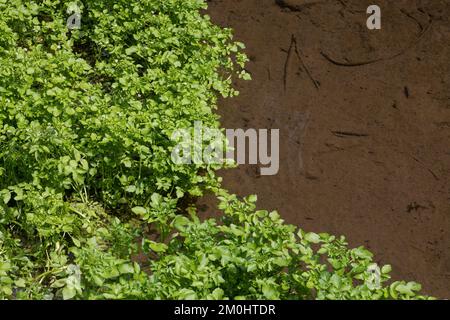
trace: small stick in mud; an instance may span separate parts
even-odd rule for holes
[[[285,61],[284,70],[283,81],[284,87],[284,91],[286,91],[287,83],[287,77],[289,64],[292,54],[293,50],[294,51],[301,64],[302,70],[303,68],[316,89],[319,89],[319,85],[318,83],[313,77],[310,71],[304,62],[302,57],[301,50],[299,50],[296,37],[292,34],[291,36],[291,40],[289,48],[287,52],[287,57]]]
[[[316,89],[319,89],[319,85],[315,79],[313,78],[311,73],[306,65],[302,59],[301,50],[298,49],[296,38],[294,37],[295,50],[296,54],[300,61],[304,70],[305,70],[309,78],[314,85]]]
[[[280,7],[284,9],[287,9],[294,12],[298,12],[305,8],[318,4],[325,2],[323,1],[305,0],[301,1],[299,1],[303,3],[298,3],[287,0],[275,0],[275,3]]]
[[[287,56],[285,62],[284,68],[283,83],[284,87],[284,91],[286,91],[287,82],[287,78],[288,68],[290,60],[292,54],[292,50],[295,42],[295,37],[293,34],[291,37],[291,40],[289,48],[287,52]]]
[[[404,54],[412,48],[414,47],[421,41],[431,28],[433,24],[432,19],[429,24],[421,33],[417,38],[400,52],[391,56],[378,58],[376,59],[366,61],[356,62],[345,62],[339,61],[331,57],[323,51],[319,52],[327,61],[337,66],[346,67],[356,67],[368,65],[379,62],[392,60]]]
[[[332,131],[333,135],[343,138],[348,137],[355,137],[360,138],[369,137],[369,135],[368,134],[358,133],[343,131]]]

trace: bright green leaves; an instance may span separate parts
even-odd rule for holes
[[[280,294],[277,290],[277,285],[274,283],[267,282],[269,283],[264,283],[262,286],[262,292],[265,298],[269,300],[276,300],[280,299]]]
[[[287,294],[293,288],[284,280],[285,274],[283,270],[294,266],[297,262],[289,255],[290,247],[296,243],[290,236],[291,227],[283,225],[278,214],[261,211],[254,211],[254,205],[255,197],[251,197],[244,202],[239,201],[235,196],[222,192],[220,207],[229,209],[230,214],[225,216],[222,223],[218,225],[215,221],[210,220],[203,222],[191,220],[186,217],[179,216],[174,220],[173,224],[179,233],[169,245],[168,251],[163,259],[154,263],[154,273],[169,289],[177,283],[190,283],[189,289],[197,293],[198,298],[210,298],[217,293],[217,287],[219,283],[221,297],[246,299],[278,299]],[[167,293],[157,291],[158,297],[176,297],[176,291]],[[179,256],[183,257],[182,265],[178,264]],[[181,270],[191,268],[192,272]]]
[[[133,223],[139,226],[150,223],[164,240],[173,229],[182,232],[190,228],[190,222],[179,214],[180,203],[188,196],[200,196],[204,189],[219,184],[212,171],[201,177],[198,171],[210,169],[205,166],[179,166],[170,161],[171,142],[167,137],[176,129],[190,126],[195,121],[202,121],[212,126],[218,126],[217,116],[212,112],[216,102],[215,88],[223,94],[232,94],[230,75],[239,76],[242,66],[233,63],[230,54],[244,56],[240,51],[241,46],[232,42],[231,32],[215,26],[198,11],[205,6],[204,0],[115,2],[111,10],[110,3],[89,0],[82,3],[77,0],[61,6],[47,0],[39,4],[13,0],[0,9],[0,92],[0,131],[2,169],[0,179],[0,230],[2,238],[0,253],[7,252],[9,257],[21,257],[12,262],[14,275],[5,275],[0,284],[4,294],[11,294],[14,286],[21,289],[16,292],[21,298],[57,298],[70,299],[84,297],[110,298],[141,297],[146,294],[148,277],[129,262],[139,232],[122,222],[117,223],[108,217],[106,211],[127,221],[134,212]],[[66,24],[69,13],[82,13],[81,29],[68,31]],[[164,254],[169,247],[164,243],[146,242],[150,253]],[[213,296],[219,298],[222,294],[217,273]],[[17,239],[29,239],[26,245]],[[235,227],[232,232],[244,235]]]
[[[279,213],[256,209],[256,195],[241,200],[222,189],[214,171],[222,166],[178,165],[170,161],[174,143],[168,138],[177,130],[191,127],[196,120],[216,129],[220,126],[215,110],[218,94],[228,97],[238,93],[231,85],[235,78],[250,80],[251,76],[244,68],[248,59],[243,52],[244,44],[232,41],[232,31],[213,25],[209,17],[200,13],[207,3],[201,0],[77,1],[62,5],[57,1],[31,1],[13,0],[0,4],[0,274],[0,299],[149,299],[156,298],[187,299],[327,299],[424,298],[416,294],[421,288],[415,283],[395,282],[389,287],[383,284],[389,279],[390,265],[375,269],[371,253],[363,248],[348,249],[345,239],[325,234],[307,233],[283,222]],[[213,190],[220,201],[219,208],[224,214],[217,220],[201,221],[190,202],[207,190]],[[82,15],[80,30],[67,30],[68,11],[79,13],[79,7]]]
[[[177,299],[180,300],[197,300],[198,298],[198,296],[194,290],[185,289],[181,289],[179,293],[177,295]]]
[[[224,298],[224,293],[223,289],[219,288],[215,288],[212,293],[206,297],[209,300],[223,300]]]
[[[46,16],[37,18],[38,28],[33,32],[25,28],[35,26],[34,22],[13,33],[18,38],[24,38],[25,46],[9,45],[0,57],[4,69],[0,77],[2,96],[10,98],[6,109],[14,116],[9,118],[6,125],[17,130],[14,134],[16,142],[9,144],[4,154],[10,154],[11,172],[22,171],[27,174],[7,177],[2,183],[4,187],[32,180],[43,187],[64,189],[77,193],[84,187],[99,200],[112,208],[125,203],[143,206],[154,191],[180,200],[186,194],[199,195],[203,186],[216,182],[212,175],[208,181],[197,181],[199,167],[178,166],[168,161],[170,146],[166,133],[199,119],[207,123],[216,123],[216,116],[211,112],[217,98],[211,90],[212,83],[223,92],[231,90],[228,75],[240,72],[239,66],[223,65],[230,52],[239,53],[239,46],[231,41],[231,32],[214,26],[208,19],[201,16],[197,10],[205,4],[201,1],[169,2],[162,6],[156,1],[144,1],[138,4],[130,2],[114,4],[114,13],[106,3],[90,1],[84,8],[80,2],[72,2],[66,6],[56,7],[48,3],[33,5],[35,9],[27,11],[27,17],[35,19],[40,12],[46,12]],[[92,19],[82,19],[81,32],[74,30],[68,33],[66,25],[67,9],[74,11],[78,7],[82,8],[82,15],[89,15]],[[12,11],[3,11],[1,20],[8,23],[16,18]],[[119,187],[117,178],[123,175],[131,182]],[[72,157],[73,147],[84,155],[81,160]],[[61,182],[55,174],[55,165],[64,177]],[[14,141],[10,133],[5,140]],[[150,149],[148,153],[140,152],[144,148]],[[89,163],[89,175],[84,172]],[[37,172],[31,177],[31,168]],[[174,194],[166,194],[174,188]],[[219,74],[218,69],[228,74]],[[35,124],[30,131],[30,122]]]
[[[421,290],[422,288],[420,284],[413,282],[409,282],[407,283],[403,281],[397,281],[393,283],[392,283],[390,287],[389,288],[389,294],[395,299],[405,298],[406,299],[413,299],[417,296],[417,292]]]
[[[314,244],[320,243],[321,241],[320,236],[318,234],[310,232],[310,233],[305,234],[304,238],[305,240]]]
[[[339,238],[325,233],[307,233],[292,226],[284,224],[276,212],[269,213],[263,210],[255,210],[256,197],[250,197],[242,201],[223,190],[215,190],[220,200],[219,207],[226,212],[219,223],[214,220],[201,221],[177,215],[172,224],[178,232],[174,235],[161,259],[153,262],[153,274],[152,281],[158,298],[179,298],[178,293],[181,287],[184,292],[195,292],[198,299],[212,299],[218,284],[223,297],[238,299],[394,299],[412,298],[421,299],[427,298],[416,294],[419,288],[415,285],[402,283],[393,287],[386,286],[391,269],[389,265],[380,268],[372,262],[372,254],[362,247],[349,249],[344,237]]]
[[[81,294],[82,291],[81,286],[81,272],[79,266],[73,265],[69,265],[67,268],[66,272],[68,276],[67,278],[59,280],[59,281],[63,283],[64,286],[62,290],[62,295],[64,300],[68,300],[73,298],[78,294],[76,293]]]
[[[153,241],[147,241],[147,244],[149,248],[153,251],[157,253],[164,253],[167,249],[168,248],[166,244],[161,243],[157,243]]]
[[[137,206],[139,207],[135,207],[132,209],[133,213],[138,214],[136,215],[145,216],[143,215],[147,214],[147,210],[145,208],[141,207]]]
[[[187,227],[192,223],[187,217],[181,216],[176,216],[172,223],[173,227],[177,230],[182,232],[187,230]]]
[[[119,266],[118,269],[121,274],[133,274],[135,272],[135,268],[130,264],[126,263]]]
[[[8,203],[11,199],[11,192],[8,190],[1,190],[0,193],[1,199],[2,197],[3,202],[5,205],[8,204]]]
[[[150,202],[148,207],[137,206],[132,209],[133,213],[134,213],[142,217],[146,221],[150,223],[158,221],[161,222],[161,225],[165,225],[171,218],[175,217],[175,210],[177,202],[177,199],[173,199],[169,197],[164,197],[157,193],[153,193],[148,200],[147,203]]]
[[[1,260],[1,255],[0,257],[0,297],[4,296],[8,297],[12,295],[12,290],[13,280],[8,275],[12,268],[12,267],[11,263],[4,261]]]
[[[66,300],[72,299],[76,294],[77,293],[76,288],[75,288],[71,286],[67,286],[62,289],[62,291],[63,299]]]
[[[125,51],[126,55],[132,55],[134,53],[138,51],[138,48],[135,46],[134,46],[127,48]]]
[[[59,173],[65,177],[69,176],[72,178],[69,180],[65,179],[64,184],[66,188],[70,188],[72,182],[78,185],[83,185],[85,181],[85,177],[89,170],[89,165],[87,160],[81,158],[81,155],[79,151],[75,149],[74,154],[76,159],[72,159],[68,156],[61,157],[59,161],[58,168]]]
[[[384,265],[381,270],[382,274],[389,274],[392,270],[392,269],[391,265]]]

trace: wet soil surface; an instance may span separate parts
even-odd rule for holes
[[[235,29],[235,40],[245,42],[250,60],[247,68],[254,80],[237,82],[240,97],[220,102],[223,128],[280,129],[280,171],[276,176],[260,176],[258,166],[245,165],[221,173],[226,188],[242,196],[257,193],[260,208],[279,211],[286,221],[309,231],[326,232],[346,236],[352,246],[364,245],[375,253],[377,262],[393,264],[393,278],[418,281],[423,284],[424,293],[450,299],[450,1],[431,0],[427,1],[302,0],[211,0],[208,13],[216,24]],[[366,9],[373,3],[382,8],[382,30],[369,30],[366,26]],[[199,206],[206,212],[214,211],[214,204],[206,197]]]

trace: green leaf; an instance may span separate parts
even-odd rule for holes
[[[153,193],[151,196],[151,206],[155,208],[159,207],[161,205],[162,201],[162,197],[161,195],[157,193]]]
[[[305,234],[305,236],[304,237],[306,241],[316,244],[321,242],[320,236],[318,234],[312,232]]]
[[[103,286],[104,282],[104,278],[103,280],[101,277],[94,275],[93,274],[93,279],[95,284],[98,286]]]
[[[184,231],[186,226],[190,224],[190,220],[187,217],[181,216],[180,215],[176,217],[175,218],[173,221],[173,225],[176,229],[180,231]]]
[[[76,295],[76,289],[72,287],[67,286],[65,287],[64,287],[62,291],[64,301],[65,300],[69,300],[75,297]]]
[[[273,211],[269,214],[269,216],[272,221],[276,221],[275,222],[280,220],[280,215],[277,213],[279,212]]]
[[[262,290],[264,297],[270,300],[274,300],[279,299],[279,294],[273,285],[265,284],[262,286]]]
[[[74,244],[76,247],[80,247],[81,245],[80,239],[79,241],[77,238],[72,237],[72,240]]]
[[[129,185],[131,186],[127,186],[125,190],[130,193],[135,193],[136,191],[137,190],[135,185]]]
[[[365,259],[371,259],[373,256],[373,254],[363,247],[362,246],[357,248],[352,250],[352,251],[357,257]]]
[[[178,294],[178,299],[181,300],[196,300],[198,299],[197,295],[194,290],[186,289],[184,288],[183,290],[182,288]]]
[[[146,214],[147,212],[147,210],[143,207],[138,206],[133,208],[132,207],[132,212],[136,214],[141,216]]]
[[[138,48],[135,46],[134,46],[127,48],[125,51],[125,53],[128,55],[134,54],[133,53],[137,52]]]
[[[278,257],[280,258],[275,258],[273,262],[277,265],[281,267],[285,267],[289,265],[289,259],[285,258],[284,258]]]
[[[155,243],[157,242],[150,241],[149,243],[149,247],[154,251],[158,253],[162,253],[166,251],[168,248],[166,244],[162,243]]]
[[[21,279],[17,279],[15,282],[15,285],[20,288],[22,288],[26,287],[26,283],[24,279],[22,277]]]
[[[225,292],[220,288],[216,288],[212,293],[212,297],[216,300],[220,300],[223,299],[224,295]]]
[[[392,270],[392,269],[391,265],[384,265],[381,270],[382,274],[387,274],[391,272]]]
[[[8,203],[11,199],[11,194],[8,190],[4,190],[2,191],[3,195],[3,198],[4,204],[8,204]]]
[[[120,266],[119,267],[119,272],[122,274],[128,274],[126,273],[130,274],[134,273],[134,269],[132,265],[130,264],[124,264]]]
[[[8,286],[5,286],[1,287],[3,292],[6,296],[11,296],[12,294],[12,289]]]

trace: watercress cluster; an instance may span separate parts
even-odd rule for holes
[[[175,165],[170,158],[175,143],[169,138],[175,130],[192,126],[197,120],[212,128],[219,128],[218,116],[214,113],[218,95],[229,97],[237,95],[231,84],[234,77],[250,78],[244,69],[246,58],[243,44],[233,41],[231,30],[215,26],[202,11],[206,6],[205,0],[86,0],[69,3],[59,0],[0,0],[0,299],[184,299],[188,298],[235,299],[339,299],[426,298],[417,294],[421,286],[415,283],[395,282],[385,286],[391,268],[384,265],[379,286],[370,286],[372,254],[363,248],[348,249],[344,239],[324,234],[306,233],[284,223],[276,212],[256,211],[254,197],[241,200],[223,190],[215,173],[222,166],[205,164]],[[207,191],[214,193],[221,201],[222,218],[200,221],[192,200]],[[80,29],[67,28],[68,9],[78,8],[81,19]]]

